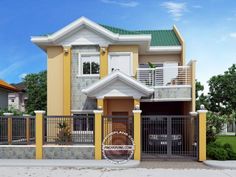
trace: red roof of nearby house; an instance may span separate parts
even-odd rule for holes
[[[2,80],[0,80],[0,88],[6,89],[7,90],[16,92],[20,91],[20,90],[13,86]]]

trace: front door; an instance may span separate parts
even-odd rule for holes
[[[119,131],[127,133],[128,127],[128,112],[112,112],[112,116],[115,116],[112,119],[112,129],[113,133],[114,131],[118,131],[119,133]],[[127,140],[128,141],[126,136],[120,135],[115,135],[114,137],[113,135],[112,144],[115,145],[123,145],[127,144]]]

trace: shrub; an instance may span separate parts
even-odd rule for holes
[[[232,146],[231,145],[227,143],[223,145],[219,144],[221,143],[212,142],[207,145],[207,156],[215,160],[235,160],[236,158],[236,153],[232,150]]]
[[[70,127],[66,121],[64,121],[59,123],[58,122],[59,133],[57,135],[57,142],[60,144],[71,144],[72,140],[72,136]]]
[[[226,122],[226,116],[224,115],[220,115],[215,113],[209,112],[207,114],[207,130],[206,134],[207,138],[207,143],[212,142],[214,142],[216,139],[216,135],[221,132],[221,129],[222,131],[224,125]]]

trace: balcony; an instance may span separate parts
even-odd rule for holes
[[[154,97],[153,99],[166,101],[170,100],[170,101],[174,100],[175,101],[179,100],[180,101],[186,101],[191,100],[192,75],[192,65],[187,65],[183,66],[170,66],[166,67],[146,68],[138,68],[137,71],[137,80],[146,85],[150,87],[154,88],[155,92]]]

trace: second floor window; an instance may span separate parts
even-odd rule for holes
[[[100,64],[99,59],[100,61],[100,57],[99,53],[90,54],[88,53],[83,53],[85,54],[80,54],[80,61],[79,59],[80,67],[80,75],[99,75],[100,69]]]

